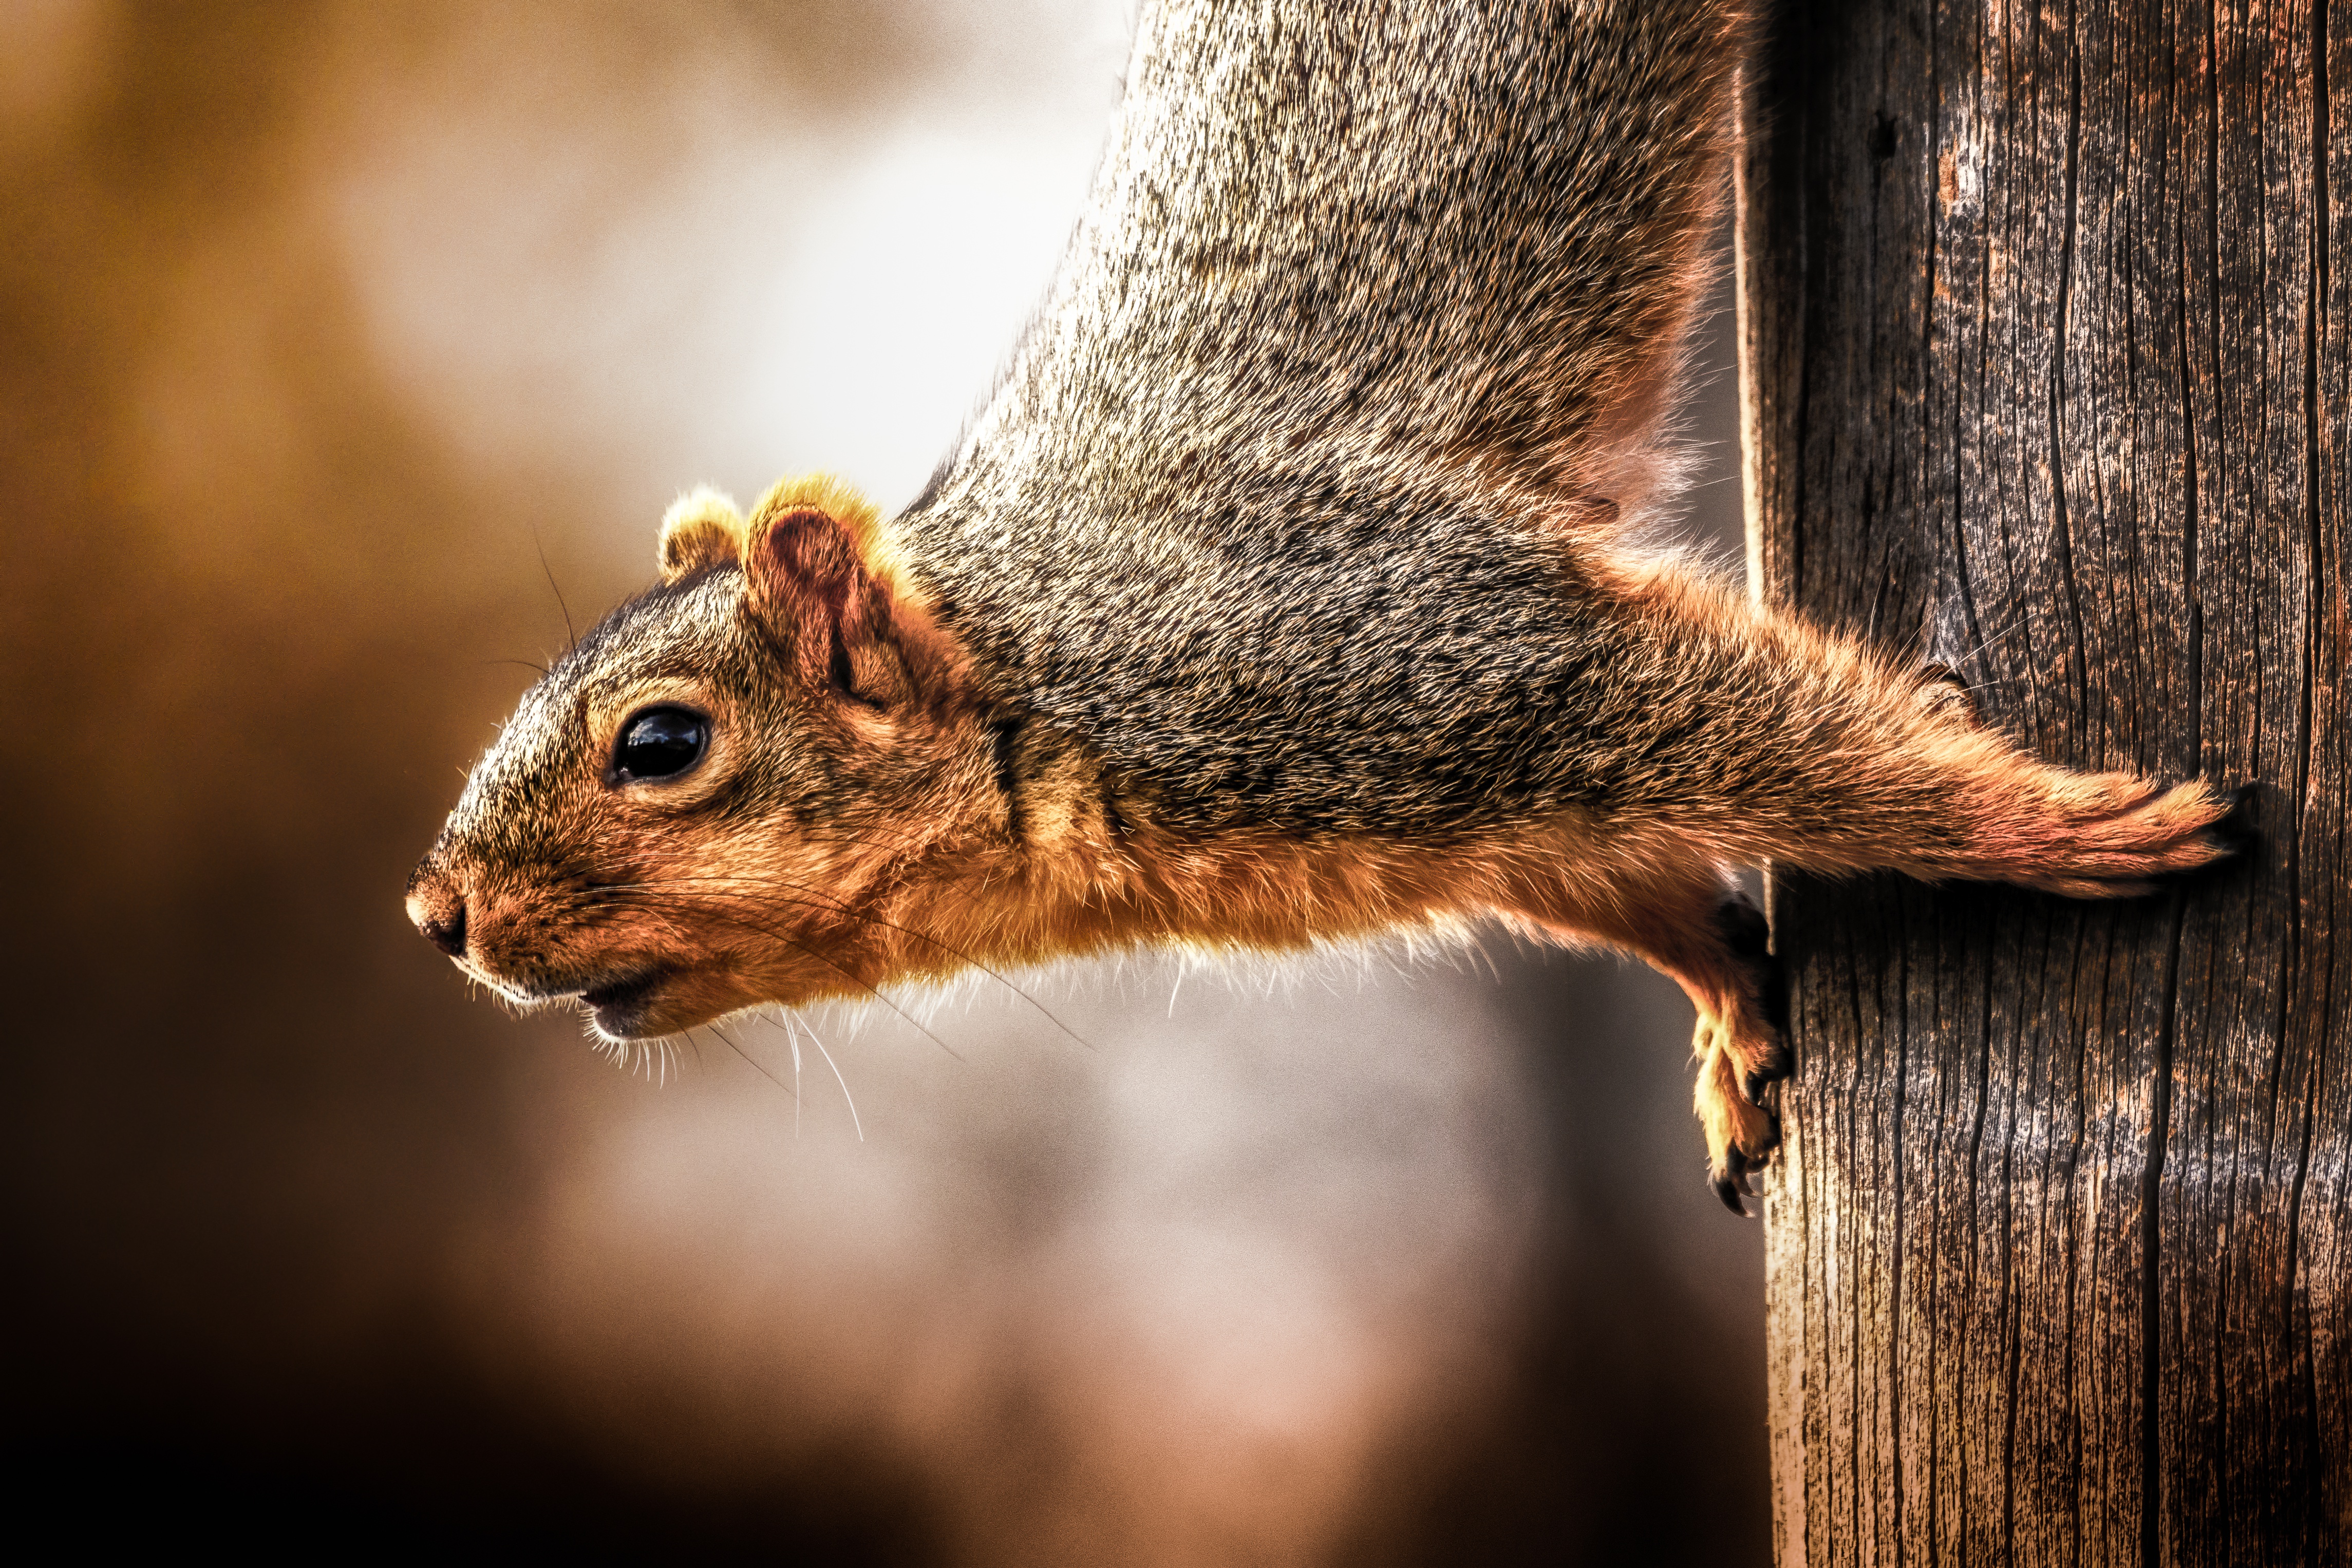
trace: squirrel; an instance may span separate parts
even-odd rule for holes
[[[611,613],[530,692],[481,762],[406,893],[410,917],[464,971],[517,1003],[577,1002],[608,1040],[646,1040],[731,1014],[1147,943],[1275,951],[1493,919],[1542,939],[1628,949],[1679,982],[1696,1007],[1697,1108],[1715,1191],[1736,1214],[1780,1139],[1770,1085],[1790,1072],[1764,915],[1736,889],[1735,867],[2000,881],[2080,898],[2123,897],[2228,854],[2231,797],[2211,787],[2047,766],[1983,725],[1935,671],[1759,605],[1647,540],[1676,479],[1669,422],[1722,196],[1747,14],[1723,0],[1462,0],[1426,5],[1162,0],[1142,17],[1113,140],[1055,284],[992,397],[917,501],[893,519],[829,476],[781,482],[746,514],[709,488],[685,495],[661,520],[658,585]]]

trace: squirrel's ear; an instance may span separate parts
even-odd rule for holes
[[[746,525],[731,498],[709,486],[698,486],[674,502],[664,515],[659,533],[658,556],[661,581],[667,586],[705,568],[735,564],[741,558]]]
[[[888,709],[913,696],[913,680],[898,643],[891,588],[866,559],[878,528],[878,512],[842,483],[821,476],[778,485],[762,499],[748,526],[742,559],[748,610],[804,678],[868,707]]]

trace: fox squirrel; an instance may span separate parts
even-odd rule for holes
[[[1718,0],[1469,0],[1407,6],[1166,0],[1143,17],[1115,137],[1056,283],[993,399],[917,502],[894,520],[825,476],[780,483],[747,516],[708,489],[682,497],[661,523],[659,585],[611,614],[531,691],[482,762],[407,892],[412,918],[469,974],[519,1002],[580,1001],[608,1039],[646,1039],[731,1013],[1147,941],[1271,950],[1495,916],[1528,934],[1630,949],[1680,982],[1696,1005],[1697,1098],[1714,1187],[1734,1212],[1780,1136],[1768,1086],[1789,1071],[1762,917],[1729,879],[1737,865],[2005,881],[2078,897],[2122,896],[2227,853],[2221,792],[2045,766],[1983,727],[1931,674],[1759,607],[1642,543],[1642,525],[1672,493],[1675,453],[1661,431],[1706,272],[1746,20]]]

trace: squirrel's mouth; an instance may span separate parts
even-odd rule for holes
[[[635,970],[579,993],[578,1000],[590,1010],[595,1030],[611,1039],[625,1040],[660,1030],[647,1029],[647,1016],[654,995],[670,976],[670,970],[656,967]]]

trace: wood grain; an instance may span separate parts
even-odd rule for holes
[[[1739,228],[1752,566],[1768,598],[1959,669],[1988,719],[2055,760],[2252,784],[2256,844],[2238,865],[2155,899],[2096,906],[2000,890],[1782,880],[1772,891],[1801,1071],[1787,1092],[1789,1156],[1767,1207],[1776,1535],[1780,1563],[2342,1563],[2352,1561],[2352,943],[2333,929],[2352,898],[2346,823],[2352,288],[2352,0],[2272,5],[1815,0],[1775,16],[1744,108]]]

